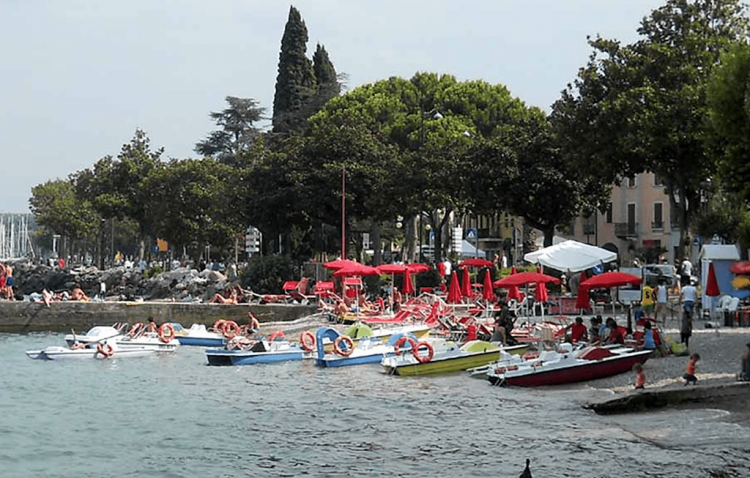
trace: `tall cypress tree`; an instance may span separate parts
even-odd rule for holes
[[[316,50],[313,56],[313,69],[317,80],[318,96],[324,97],[323,104],[340,93],[341,88],[335,68],[329,57],[328,53],[323,45],[317,44]]]
[[[306,117],[301,117],[300,112],[311,97],[317,93],[316,81],[312,63],[306,56],[306,46],[308,38],[307,28],[299,12],[295,7],[291,5],[284,33],[282,38],[274,100],[273,123],[274,132],[285,132],[299,128],[304,124]]]

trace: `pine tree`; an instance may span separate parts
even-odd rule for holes
[[[307,28],[299,12],[295,7],[291,6],[281,43],[281,49],[279,57],[278,73],[275,90],[273,118],[273,126],[274,132],[285,132],[299,128],[305,123],[306,117],[301,117],[299,113],[312,96],[317,93],[316,81],[312,63],[306,56],[306,46],[308,38]]]

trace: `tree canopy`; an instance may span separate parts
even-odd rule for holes
[[[696,211],[701,183],[716,171],[716,163],[706,143],[707,117],[706,85],[712,69],[718,60],[721,50],[731,42],[746,36],[747,24],[744,5],[739,0],[667,0],[665,4],[644,18],[638,31],[642,38],[630,45],[598,37],[589,41],[593,51],[586,67],[581,69],[574,85],[570,85],[553,107],[553,120],[556,124],[565,154],[579,159],[581,166],[596,169],[604,181],[611,182],[645,171],[652,171],[664,178],[672,207],[681,226],[682,243],[685,244],[691,214]]]

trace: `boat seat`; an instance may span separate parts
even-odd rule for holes
[[[267,350],[263,342],[262,341],[258,341],[251,347],[250,351],[253,352],[267,352]]]

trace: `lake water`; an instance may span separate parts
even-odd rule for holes
[[[208,367],[202,348],[182,347],[175,356],[121,359],[48,362],[27,359],[24,350],[64,344],[63,334],[0,335],[0,477],[232,477],[241,476],[294,477],[384,476],[517,477],[530,457],[533,477],[669,477],[750,476],[750,424],[719,410],[662,411],[653,413],[602,417],[580,407],[581,402],[608,392],[596,389],[596,383],[564,387],[532,389],[498,388],[460,373],[433,377],[395,377],[383,375],[377,365],[322,370],[309,361],[241,367]]]

